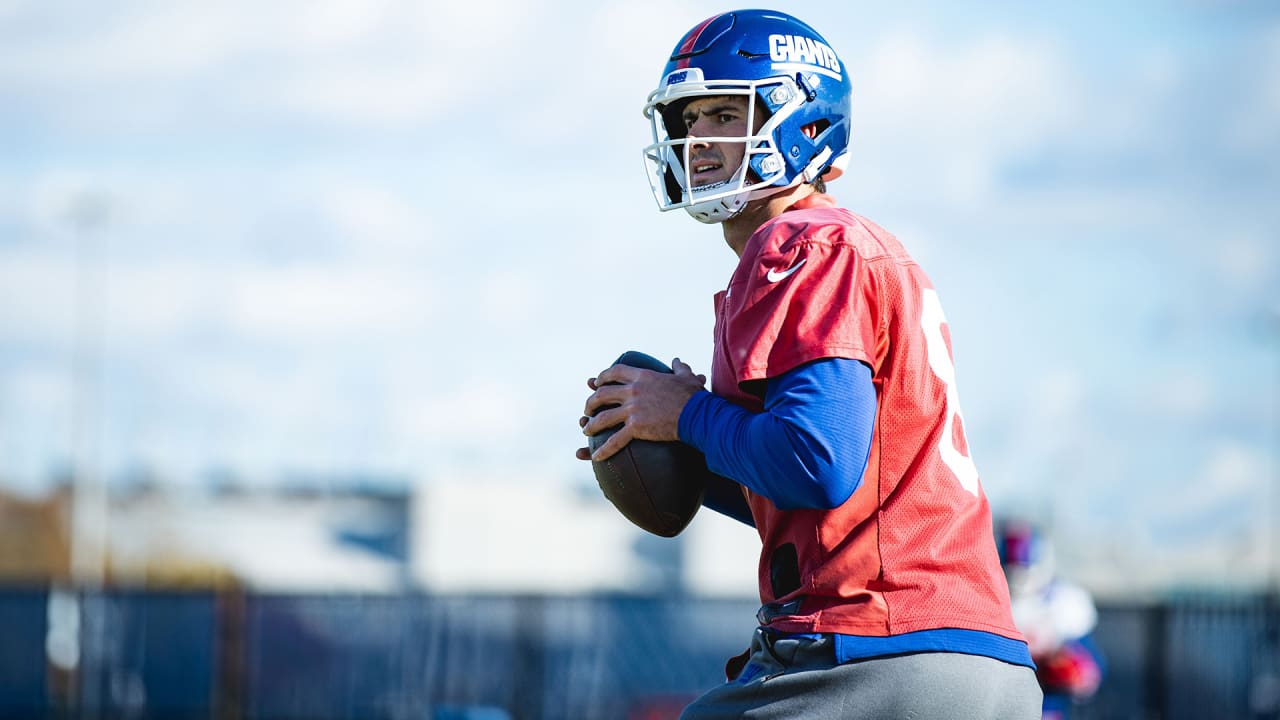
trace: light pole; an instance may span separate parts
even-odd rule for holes
[[[70,576],[73,593],[81,597],[81,645],[77,650],[77,673],[82,682],[76,699],[84,717],[96,717],[100,709],[100,682],[106,637],[104,599],[101,593],[105,578],[108,543],[108,503],[101,463],[102,439],[101,435],[106,291],[99,232],[109,221],[109,203],[106,195],[85,190],[73,198],[66,218],[75,232],[73,391],[72,443],[73,467],[72,521],[70,531]]]
[[[1267,565],[1265,585],[1268,593],[1280,598],[1280,304],[1273,304],[1265,310],[1265,323],[1266,341],[1273,366],[1269,391],[1269,403],[1271,411],[1270,446],[1267,480],[1268,512],[1263,516],[1266,527]]]

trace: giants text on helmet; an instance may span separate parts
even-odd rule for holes
[[[771,60],[780,63],[806,63],[828,69],[838,74],[841,67],[834,51],[823,42],[799,35],[791,35],[771,34],[768,39]]]

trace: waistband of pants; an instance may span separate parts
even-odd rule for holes
[[[762,605],[757,612],[757,619],[760,625],[767,626],[778,618],[793,616],[799,614],[805,597],[801,596],[785,602],[773,602]]]

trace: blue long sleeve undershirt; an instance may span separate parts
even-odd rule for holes
[[[859,361],[823,358],[766,381],[764,412],[757,415],[704,390],[689,400],[679,419],[679,438],[704,452],[711,476],[703,505],[754,527],[753,520],[741,489],[743,485],[783,509],[836,507],[846,501],[859,486],[866,467],[875,416],[876,403],[870,368]],[[888,636],[834,635],[837,662],[915,652],[955,652],[985,656],[1034,668],[1026,643],[989,632],[950,628],[940,628]]]
[[[766,382],[764,412],[753,413],[707,391],[699,392],[688,401],[679,418],[679,439],[703,451],[710,471],[724,477],[711,479],[703,505],[750,525],[755,525],[737,483],[769,499],[781,509],[830,509],[845,503],[859,485],[868,459],[876,407],[875,392],[869,367],[860,361],[840,358],[828,358],[810,362]]]

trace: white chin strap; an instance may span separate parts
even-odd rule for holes
[[[691,203],[684,208],[689,215],[700,222],[707,224],[721,223],[734,217],[740,213],[750,201],[771,196],[799,184],[801,178],[798,177],[792,184],[783,186],[767,186],[748,192]]]
[[[692,217],[702,223],[711,224],[723,222],[739,214],[748,201],[745,193],[704,201],[687,205],[684,209]]]

